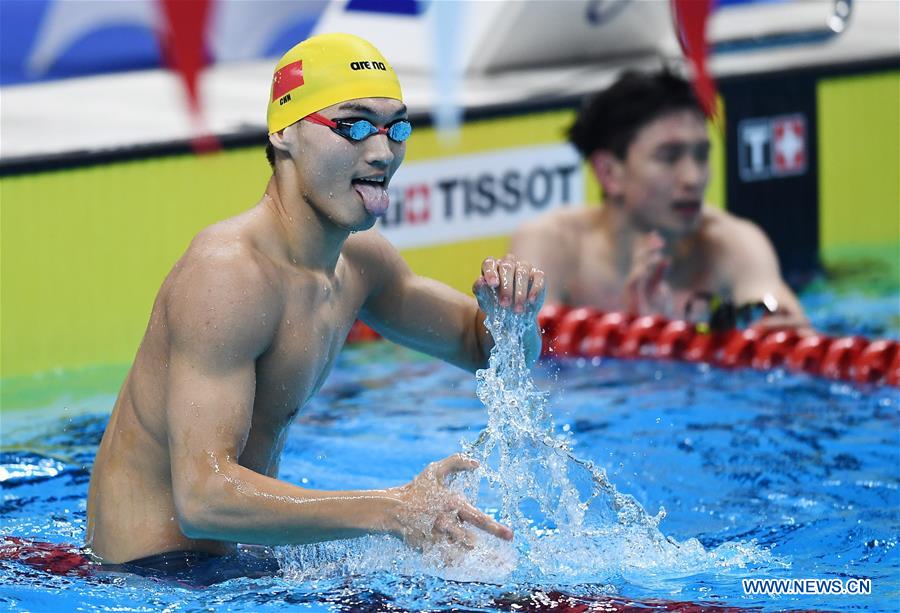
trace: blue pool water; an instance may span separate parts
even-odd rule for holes
[[[0,561],[0,609],[36,611],[101,610],[117,611],[278,610],[282,609],[361,611],[410,610],[612,610],[626,608],[692,610],[688,604],[759,609],[897,610],[900,599],[900,395],[896,388],[856,386],[782,372],[722,371],[704,366],[662,362],[610,360],[543,365],[534,373],[537,386],[547,391],[557,433],[565,437],[574,455],[604,468],[617,491],[633,496],[651,516],[666,508],[659,530],[677,544],[696,538],[705,550],[733,552],[719,563],[659,566],[652,551],[583,563],[581,571],[567,577],[487,573],[452,578],[423,564],[416,573],[384,557],[385,543],[350,544],[366,553],[349,562],[313,552],[281,552],[285,576],[265,579],[238,579],[202,590],[130,576],[84,577],[54,576],[11,561]],[[322,392],[299,416],[289,432],[280,477],[307,487],[327,489],[376,488],[406,483],[428,463],[460,450],[486,427],[488,413],[475,395],[475,377],[439,362],[381,342],[346,350]],[[89,471],[122,371],[110,375],[58,373],[20,393],[22,409],[3,408],[2,425],[3,534],[61,543],[82,542]],[[808,295],[803,300],[817,325],[833,333],[861,332],[897,338],[897,297],[842,299],[839,315],[828,296]],[[741,588],[742,578],[871,578],[872,595],[749,596]]]

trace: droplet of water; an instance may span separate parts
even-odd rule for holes
[[[384,571],[401,574],[434,574],[452,580],[498,583],[601,583],[634,572],[650,573],[659,578],[670,572],[677,576],[771,561],[770,554],[751,543],[726,543],[709,552],[695,538],[680,542],[661,533],[658,526],[666,511],[662,508],[651,517],[632,496],[620,493],[608,477],[605,470],[573,455],[569,436],[556,434],[546,394],[535,386],[525,358],[523,338],[531,333],[535,315],[530,308],[520,315],[498,307],[489,297],[480,296],[482,304],[488,304],[485,324],[495,341],[487,368],[476,372],[476,393],[488,411],[487,426],[473,443],[463,445],[466,452],[481,463],[475,471],[458,475],[453,486],[480,508],[490,509],[516,531],[514,545],[480,534],[474,550],[448,564],[437,547],[427,553],[414,552],[388,536],[370,536],[363,539],[276,549],[285,576],[302,581]],[[567,423],[562,429],[567,433],[572,429]]]

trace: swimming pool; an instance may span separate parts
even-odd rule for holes
[[[596,574],[552,577],[506,575],[499,584],[475,580],[479,577],[439,578],[426,570],[410,575],[384,556],[385,543],[355,543],[369,552],[349,563],[313,553],[286,556],[285,577],[236,580],[201,590],[129,576],[88,577],[54,576],[8,560],[0,562],[0,602],[9,610],[99,610],[138,611],[307,609],[312,610],[609,610],[633,607],[690,610],[688,603],[770,610],[811,608],[895,610],[900,594],[900,470],[900,397],[896,388],[855,386],[781,372],[725,371],[681,363],[606,360],[542,365],[535,374],[538,385],[547,391],[557,430],[567,436],[575,455],[603,467],[618,491],[632,496],[652,515],[665,506],[660,531],[680,543],[695,537],[709,551],[731,542],[738,549],[728,564],[668,569],[652,562],[653,553],[595,561]],[[281,467],[283,479],[316,488],[375,488],[405,483],[429,462],[460,450],[462,440],[472,441],[485,426],[487,413],[475,395],[475,377],[438,362],[382,342],[345,350],[326,386],[292,426]],[[124,369],[97,369],[74,373],[50,373],[23,386],[16,398],[25,409],[3,411],[3,533],[60,543],[80,543],[83,538],[88,471]],[[897,296],[849,298],[820,292],[802,298],[815,323],[829,332],[898,337]],[[745,596],[741,578],[871,578],[872,595]]]

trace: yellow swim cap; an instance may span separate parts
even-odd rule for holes
[[[294,46],[278,61],[273,78],[267,115],[268,130],[270,134],[278,131],[310,114],[337,103],[358,98],[383,97],[403,100],[400,86],[395,72],[378,50],[370,43],[354,35],[335,33],[314,36]]]

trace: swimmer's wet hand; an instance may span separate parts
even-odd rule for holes
[[[519,260],[514,254],[507,254],[503,259],[488,258],[483,261],[481,269],[481,276],[474,282],[473,291],[478,297],[480,290],[486,287],[492,289],[495,293],[500,306],[506,308],[512,307],[515,312],[520,313],[525,311],[527,307],[535,313],[541,309],[545,294],[544,274],[542,270],[534,267],[524,260]]]
[[[432,463],[410,483],[393,491],[401,504],[389,530],[413,548],[423,550],[435,544],[447,543],[469,550],[474,549],[476,537],[465,525],[471,526],[504,540],[513,540],[513,531],[475,508],[461,495],[449,489],[446,484],[447,478],[454,474],[478,468],[479,463],[458,453],[443,460]]]
[[[666,280],[666,275],[671,263],[670,259],[665,253],[665,240],[656,232],[651,232],[640,237],[634,242],[632,255],[631,268],[626,281],[626,311],[636,315],[647,315],[654,314],[671,316],[671,290]]]
[[[473,290],[483,315],[495,309],[497,304],[502,309],[509,309],[516,313],[524,313],[527,319],[533,323],[523,339],[526,363],[530,366],[536,362],[540,354],[541,340],[537,317],[546,295],[546,289],[543,271],[518,258],[512,254],[508,254],[502,259],[488,258],[483,261],[480,276],[473,285]],[[491,336],[485,331],[486,338],[481,338],[481,345],[486,361],[493,342]]]

